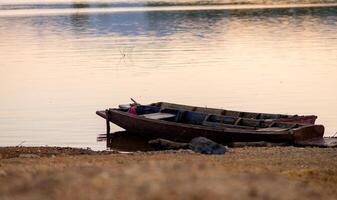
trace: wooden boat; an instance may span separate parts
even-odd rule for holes
[[[106,119],[107,125],[107,132],[109,135],[110,129],[110,121],[128,131],[150,138],[160,138],[178,141],[187,142],[196,137],[201,136],[205,137],[220,143],[237,142],[270,141],[268,142],[286,142],[295,144],[300,141],[304,141],[309,139],[323,137],[324,131],[324,126],[311,124],[281,122],[278,120],[290,119],[294,117],[297,119],[301,117],[306,118],[310,118],[310,116],[301,116],[272,114],[243,112],[209,108],[205,108],[160,102],[147,105],[137,105],[136,109],[136,113],[130,113],[129,106],[121,106],[118,108],[95,112],[100,116]]]

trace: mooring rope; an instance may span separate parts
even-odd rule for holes
[[[23,141],[16,146],[17,147],[23,146],[21,145],[27,141]]]
[[[337,135],[337,131],[336,133],[331,137],[335,137]]]

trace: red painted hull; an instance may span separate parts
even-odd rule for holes
[[[273,121],[280,122],[296,123],[299,124],[315,124],[315,122],[317,118],[317,116],[313,115],[309,116],[296,116],[289,118],[282,118],[273,120]]]

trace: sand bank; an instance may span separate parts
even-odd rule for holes
[[[117,199],[138,199],[142,198],[151,199],[170,199],[174,198],[195,199],[242,199],[246,198],[255,199],[334,199],[337,195],[337,148],[332,149],[283,147],[255,147],[230,149],[225,155],[203,155],[185,151],[141,152],[126,154],[102,151],[98,152],[87,149],[81,149],[50,147],[33,148],[23,147],[14,147],[10,148],[0,148],[0,199]]]

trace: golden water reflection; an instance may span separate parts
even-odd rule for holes
[[[337,131],[337,94],[336,90],[337,82],[337,23],[336,8],[319,8],[311,10],[292,10],[230,11],[223,10],[211,11],[188,11],[117,13],[103,14],[93,13],[79,16],[75,14],[71,15],[31,17],[0,17],[0,145],[16,145],[23,141],[28,145],[56,145],[101,148],[101,144],[96,143],[97,133],[104,133],[104,120],[96,116],[94,111],[127,102],[131,96],[143,103],[162,101],[239,110],[284,113],[315,114],[319,116],[318,121],[326,126],[326,135],[331,135]],[[112,127],[113,131],[119,131],[119,127]]]

